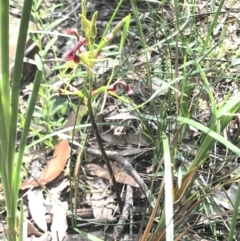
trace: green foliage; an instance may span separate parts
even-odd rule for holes
[[[12,84],[12,88],[10,91],[10,79],[8,62],[9,64],[9,47],[8,43],[9,23],[9,0],[1,1],[0,6],[0,53],[0,116],[0,145],[1,149],[0,154],[0,173],[4,192],[7,215],[8,232],[7,233],[9,241],[17,240],[19,227],[18,224],[17,212],[18,192],[19,186],[21,182],[20,175],[22,163],[22,159],[26,143],[29,128],[37,97],[42,75],[42,72],[39,70],[36,75],[33,89],[27,112],[21,139],[17,160],[15,163],[15,152],[16,136],[18,117],[18,109],[20,86],[21,77],[26,39],[27,37],[28,24],[30,17],[32,4],[32,0],[25,0],[23,5],[22,16],[20,27],[13,75]],[[18,240],[22,240],[21,236]]]

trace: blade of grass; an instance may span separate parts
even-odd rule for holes
[[[238,189],[236,195],[235,203],[234,206],[233,215],[231,219],[230,231],[229,232],[228,237],[228,241],[232,241],[235,233],[236,233],[236,224],[237,218],[239,214],[238,214],[240,198],[240,181],[238,184]]]
[[[210,38],[212,34],[213,30],[216,25],[217,21],[222,10],[223,6],[225,2],[225,0],[221,0],[218,7],[217,11],[214,15],[214,17],[209,28],[207,36],[205,41],[204,42],[204,48],[203,46],[202,51],[205,51],[207,48],[207,46],[210,42]]]
[[[1,100],[1,104],[4,105],[3,112],[4,115],[1,115],[2,121],[6,124],[6,128],[5,133],[7,138],[10,125],[10,98],[9,77],[9,38],[8,40],[9,32],[9,15],[8,17],[9,9],[9,0],[3,0],[5,1],[1,1],[0,6],[0,86]],[[6,138],[6,143],[8,142]],[[4,145],[4,143],[1,144]]]
[[[12,84],[13,84],[11,96],[11,101],[10,98],[10,86],[9,63],[9,1],[0,1],[0,77],[0,112],[1,116],[0,125],[0,141],[1,147],[0,160],[1,166],[0,170],[1,174],[1,180],[3,185],[7,215],[7,222],[8,230],[7,235],[9,241],[13,241],[17,240],[18,232],[17,204],[18,198],[18,189],[20,182],[20,174],[21,162],[17,163],[17,167],[16,170],[14,165],[15,159],[15,150],[18,113],[18,107],[19,93],[25,46],[27,36],[28,24],[30,17],[32,4],[32,0],[24,0],[23,9],[16,54],[14,71]],[[31,120],[30,116],[29,120]]]
[[[162,137],[163,143],[164,157],[165,171],[164,169],[165,181],[165,197],[166,209],[165,207],[166,213],[165,223],[166,225],[166,241],[173,241],[174,237],[173,217],[173,181],[172,170],[171,161],[170,150],[168,140],[166,135],[164,134]]]
[[[137,3],[133,0],[130,0],[131,6],[133,13],[134,19],[135,19],[138,31],[141,41],[142,47],[143,45],[143,50],[147,49],[147,46],[143,32],[140,19],[138,10],[136,4]],[[151,77],[150,72],[151,74],[150,68],[149,57],[148,59],[147,51],[145,52],[144,50],[145,59],[146,63],[147,75],[147,79],[149,83],[148,83],[151,91],[152,93]]]
[[[107,24],[106,29],[105,27],[104,31],[102,35],[102,37],[100,41],[101,43],[102,41],[105,37],[107,33],[110,28],[113,21],[115,17],[118,12],[119,9],[122,4],[123,0],[120,0],[113,13],[110,19]]]
[[[196,59],[195,64],[202,78],[203,83],[205,88],[208,93],[209,99],[210,97],[211,104],[211,108],[214,114],[217,116],[218,114],[216,106],[216,102],[211,89],[210,87],[211,87],[210,83],[208,81],[206,74],[202,68],[197,60]]]
[[[130,14],[126,21],[124,25],[124,26],[120,42],[119,51],[120,52],[122,52],[124,45],[124,44],[126,40],[130,24],[131,16],[130,18]]]
[[[0,110],[0,120],[1,125],[0,130],[0,146],[1,150],[0,155],[0,161],[1,169],[0,167],[1,176],[5,198],[5,202],[7,213],[7,222],[10,232],[7,233],[9,241],[15,240],[15,218],[11,215],[15,215],[15,211],[11,210],[12,205],[11,192],[12,183],[11,178],[11,170],[8,169],[11,165],[8,154],[9,148],[9,140],[10,124],[11,110],[10,99],[9,76],[9,15],[9,1],[0,1]]]
[[[176,120],[190,125],[200,130],[206,134],[208,134],[207,135],[198,152],[198,153],[195,158],[191,164],[191,165],[188,172],[191,172],[192,168],[193,169],[200,164],[200,162],[204,160],[206,157],[208,152],[212,147],[216,141],[220,142],[232,151],[238,155],[240,155],[240,149],[236,146],[227,140],[222,136],[208,127],[205,126],[195,121],[191,120],[190,119],[178,116],[176,119]],[[172,119],[171,116],[170,119]]]
[[[25,48],[27,38],[28,26],[30,18],[32,5],[32,0],[25,0],[23,5],[22,16],[20,24],[18,40],[17,45],[16,56],[14,66],[12,86],[11,103],[12,109],[11,114],[10,125],[10,134],[9,138],[12,140],[9,144],[9,160],[10,158],[9,167],[11,174],[21,171],[17,167],[16,171],[14,166],[15,152],[15,142],[16,136],[17,128],[18,112],[18,108],[21,80],[21,75],[22,71]],[[19,174],[17,179],[15,179],[15,175],[12,175],[13,180],[14,196],[17,195],[17,192],[19,180]],[[17,207],[13,207],[14,210]]]
[[[80,234],[84,237],[92,241],[103,241],[103,240],[91,234],[81,230],[74,228],[75,231]]]
[[[8,17],[9,9],[9,1],[0,1],[0,115],[0,123],[1,125],[0,130],[1,146],[0,144],[1,150],[1,158],[0,162],[1,168],[1,172],[5,177],[9,176],[8,169],[4,160],[6,157],[8,160],[8,145],[9,141],[10,119],[11,114],[10,105],[9,77],[9,41],[8,37],[9,33],[9,15]],[[7,198],[8,201],[8,197]]]
[[[24,235],[23,230],[24,214],[23,204],[23,200],[21,200],[20,205],[20,211],[19,226],[19,241],[24,241],[23,236]]]
[[[34,82],[33,88],[29,103],[25,121],[23,131],[22,129],[22,134],[18,156],[14,174],[14,183],[17,185],[14,185],[14,192],[12,192],[16,195],[18,195],[18,189],[21,182],[19,181],[20,179],[20,175],[22,163],[22,159],[23,157],[27,139],[29,128],[31,123],[32,117],[37,99],[42,77],[42,71],[38,70],[35,77]],[[16,198],[17,198],[17,196],[13,197]]]
[[[19,159],[20,155],[18,158],[17,167],[14,166],[15,158],[15,144],[17,128],[18,114],[18,107],[20,90],[22,67],[23,69],[23,63],[25,48],[27,37],[28,27],[30,19],[31,12],[32,6],[32,0],[24,0],[23,7],[21,19],[17,44],[16,54],[14,66],[12,85],[11,104],[11,112],[10,127],[9,140],[8,159],[9,164],[9,168],[11,175],[12,181],[12,185],[11,190],[7,190],[12,194],[12,205],[8,211],[12,213],[10,216],[14,220],[16,228],[17,222],[16,217],[18,194],[18,190],[20,183],[20,178],[21,166],[22,162]]]

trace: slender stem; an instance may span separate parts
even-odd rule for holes
[[[118,188],[118,185],[115,179],[114,174],[107,155],[103,146],[101,137],[96,123],[94,117],[94,115],[92,107],[92,102],[91,104],[92,98],[92,92],[93,80],[92,71],[88,69],[89,92],[88,101],[87,103],[90,120],[92,127],[95,133],[99,148],[101,152],[103,158],[107,166],[108,171],[110,176],[112,180],[113,185],[115,190],[118,203],[120,210],[121,213],[123,209],[123,207],[120,195]]]

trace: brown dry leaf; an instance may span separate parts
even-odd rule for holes
[[[220,204],[226,209],[230,209],[230,211],[233,207],[233,204],[236,199],[237,187],[238,186],[234,183],[232,183],[232,184],[228,190],[219,190],[215,193],[213,198],[215,202],[219,205]]]
[[[40,236],[44,234],[40,232],[39,231],[29,220],[28,220],[26,220],[27,224],[27,234],[28,236],[33,235]]]
[[[115,163],[111,163],[111,167],[112,167],[115,178],[117,182],[129,185],[135,187],[139,187],[139,186],[133,177],[129,175],[126,172],[125,173],[123,169],[119,168],[117,164]],[[107,167],[105,166],[103,167],[107,169]]]
[[[110,179],[110,175],[109,175],[108,171],[99,165],[95,164],[88,164],[86,165],[87,171],[88,173],[93,176],[97,176],[108,180]]]
[[[110,163],[113,170],[114,175],[117,182],[120,183],[126,184],[135,187],[139,187],[139,186],[134,179],[134,178],[129,175],[117,166],[117,164],[112,162]],[[96,176],[109,180],[111,179],[108,171],[106,166],[102,167],[100,165],[94,164],[87,164],[86,166],[88,170],[91,175]]]
[[[106,185],[101,178],[96,177],[89,180],[87,182],[91,189],[91,195],[90,202],[92,207],[94,218],[98,220],[99,219],[111,220],[113,217],[113,210],[115,209],[115,205],[113,205],[114,201],[114,198],[110,195],[107,194],[107,187]]]
[[[193,178],[197,170],[197,168],[195,168],[185,176],[182,182],[182,184],[180,188],[176,187],[174,191],[174,200],[175,200],[174,204],[178,202],[182,198],[189,186],[192,181]]]
[[[70,186],[70,183],[68,179],[64,178],[60,183],[60,185],[58,180],[58,183],[58,184],[50,190],[51,194],[55,196],[60,195],[61,195],[61,194],[63,191],[64,190]],[[58,176],[58,178],[55,179],[51,184],[55,182],[56,179],[57,181],[59,178],[59,176],[63,175],[62,174],[61,172],[61,175]]]
[[[67,162],[67,160],[70,154],[70,148],[69,144],[67,140],[61,140],[57,146],[56,147],[54,151],[53,157],[48,161],[47,165],[43,171],[40,175],[36,180],[27,181],[23,183],[22,183],[20,188],[23,189],[32,187],[36,187],[40,185],[45,185],[55,179],[63,170]]]

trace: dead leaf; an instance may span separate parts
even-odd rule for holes
[[[118,59],[114,59],[108,58],[104,61],[98,62],[94,65],[94,70],[96,70],[96,73],[100,75],[106,72],[119,65],[119,61]]]
[[[26,218],[25,216],[22,224],[22,238],[23,240],[27,240],[28,234],[28,222],[29,222]],[[2,230],[0,231],[5,231],[3,230]]]
[[[69,144],[67,140],[61,140],[57,146],[56,147],[54,151],[53,157],[48,161],[47,165],[39,177],[33,180],[29,180],[21,184],[21,189],[36,187],[40,185],[44,186],[56,178],[63,170],[67,162],[68,158],[70,154],[70,148]]]
[[[149,139],[145,136],[139,133],[137,134],[132,134],[124,135],[126,134],[118,135],[114,135],[108,134],[102,135],[102,139],[108,142],[116,145],[120,145],[131,144],[141,146],[148,146],[151,144],[151,140]]]
[[[65,178],[65,179],[62,180],[60,184],[59,183],[58,181],[58,185],[55,187],[51,188],[50,192],[51,192],[52,195],[56,196],[61,194],[63,190],[70,186],[70,184],[69,180]],[[57,181],[59,178],[56,178]]]
[[[53,210],[52,208],[53,216],[52,224],[51,228],[52,236],[52,241],[62,241],[66,234],[66,231],[68,227],[67,221],[67,217],[68,203],[66,202],[62,202],[58,200],[53,200],[52,205],[53,203]]]
[[[218,190],[215,194],[213,198],[215,202],[219,205],[220,204],[226,209],[233,209],[233,204],[236,199],[237,186],[234,182],[227,191],[225,189],[224,191]]]
[[[114,217],[112,215],[114,207],[116,206],[112,205],[114,202],[114,200],[112,196],[107,194],[107,187],[106,185],[101,178],[96,177],[92,179],[87,181],[91,189],[92,193],[90,200],[91,206],[92,206],[93,214],[95,219],[103,219],[110,220]]]
[[[112,144],[113,145],[124,145],[126,144],[124,140],[122,138],[123,135],[119,135],[105,134],[106,135],[102,135],[101,138],[105,141]]]
[[[124,169],[118,167],[118,165],[114,162],[112,162],[111,165],[116,181],[120,183],[129,185],[135,187],[139,187],[139,186],[136,182],[134,178],[126,173],[124,170]],[[106,168],[108,167],[104,166],[105,169],[108,169]]]
[[[119,183],[126,184],[135,187],[139,187],[139,186],[134,179],[134,178],[127,174],[124,170],[119,168],[116,163],[110,162],[116,181]],[[88,170],[90,175],[96,176],[109,180],[111,180],[109,173],[106,166],[102,167],[100,165],[94,164],[87,164],[86,166]]]
[[[49,231],[45,233],[40,237],[36,238],[36,237],[32,235],[29,239],[28,237],[26,241],[51,241],[52,239],[51,234]]]
[[[128,112],[122,112],[124,113],[115,114],[117,115],[112,115],[103,119],[108,120],[130,120],[128,119],[132,120],[133,119],[140,120],[140,118],[138,116],[131,114]]]
[[[36,190],[31,190],[28,192],[29,208],[32,218],[36,224],[42,231],[46,232],[47,230],[47,225],[45,216],[46,210],[46,209],[43,204],[44,202],[43,194],[41,189],[34,189]]]
[[[40,232],[39,231],[29,220],[28,220],[26,220],[27,224],[27,234],[28,236],[33,235],[40,236],[44,234]]]
[[[125,127],[123,126],[116,126],[116,128],[114,128],[114,135],[122,135],[125,129]]]

